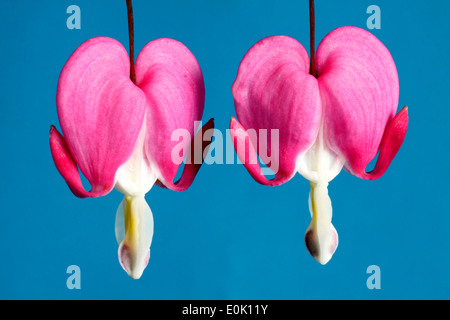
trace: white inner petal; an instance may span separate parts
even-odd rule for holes
[[[297,171],[306,179],[315,183],[327,183],[334,179],[339,174],[343,167],[344,163],[331,149],[329,149],[324,140],[323,133],[323,122],[322,124],[317,137],[314,143],[307,151],[302,153],[297,160]]]
[[[149,192],[157,179],[157,175],[148,161],[148,157],[145,153],[146,125],[145,119],[138,137],[134,151],[130,158],[116,172],[116,181],[115,188],[125,195],[116,213],[115,228],[115,233],[119,248],[118,252],[120,264],[130,277],[136,279],[140,278],[148,262],[153,234],[153,217],[150,208],[145,200],[145,194]]]
[[[321,264],[326,264],[330,259],[336,249],[338,242],[337,232],[331,222],[332,218],[332,207],[330,198],[328,194],[328,183],[336,177],[343,168],[344,162],[325,144],[323,133],[323,120],[317,138],[315,142],[310,149],[300,155],[297,161],[297,168],[299,173],[305,178],[310,181],[311,189],[309,197],[309,205],[311,216],[311,222],[305,234],[305,240],[307,248],[313,257]]]
[[[151,211],[143,196],[125,196],[118,209],[116,214],[115,231],[117,241],[119,245],[119,260],[123,268],[128,274],[132,278],[136,279],[140,278],[147,265],[150,254],[150,248],[152,240],[154,227],[153,216]]]
[[[140,195],[144,195],[150,191],[157,179],[155,172],[146,159],[149,155],[144,155],[144,144],[146,136],[146,122],[145,119],[137,140],[134,152],[127,162],[120,166],[116,173],[116,182],[115,187],[117,190],[125,195],[131,195],[135,196]]]

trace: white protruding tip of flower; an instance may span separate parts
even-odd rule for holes
[[[328,183],[336,177],[342,169],[344,165],[344,161],[328,147],[324,138],[323,121],[322,122],[316,140],[310,148],[298,156],[297,163],[298,172],[310,182],[311,190],[309,197],[309,207],[311,215],[311,222],[305,234],[305,243],[309,252],[319,263],[323,265],[329,262],[337,247],[338,243],[338,236],[336,230],[331,222],[332,216],[332,207],[330,198],[328,194]]]
[[[150,250],[153,234],[153,217],[150,209],[143,196],[125,196],[117,211],[115,228],[116,238],[119,245],[118,255],[121,266],[132,279],[139,279],[147,265],[150,257]]]
[[[327,264],[336,250],[338,245],[338,235],[334,227],[331,222],[332,212],[331,200],[329,198],[326,185],[317,185],[311,182],[311,190],[309,198],[309,205],[312,218],[310,225],[305,234],[305,243],[309,252],[314,258],[318,262],[323,265]]]

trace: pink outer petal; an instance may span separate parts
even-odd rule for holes
[[[74,52],[65,65],[60,75],[57,92],[57,109],[62,131],[68,146],[59,143],[60,147],[54,142],[61,140],[54,138],[52,151],[58,151],[55,158],[59,167],[65,162],[67,170],[60,171],[69,184],[76,195],[91,196],[96,196],[104,194],[114,188],[116,171],[132,154],[144,117],[146,102],[145,96],[141,90],[133,84],[129,77],[130,68],[128,54],[121,44],[114,39],[99,37],[88,40],[84,43]],[[74,167],[76,163],[92,186],[92,193],[86,193],[78,183],[74,183],[75,172]]]
[[[232,90],[235,102],[236,113],[240,123],[232,119],[231,126],[256,130],[257,140],[252,142],[254,152],[258,152],[255,148],[260,146],[260,129],[267,129],[267,155],[271,155],[271,129],[279,130],[279,163],[275,164],[278,170],[273,181],[268,180],[261,176],[260,167],[247,164],[246,166],[250,173],[258,182],[269,185],[276,185],[288,181],[296,173],[296,162],[299,155],[313,144],[319,131],[321,116],[321,106],[317,80],[309,74],[309,59],[305,49],[298,41],[286,36],[274,36],[263,39],[254,45],[247,53],[240,64],[236,80],[233,85]],[[246,133],[236,133],[235,137],[242,142],[245,137]],[[240,157],[244,158],[247,156],[241,153]],[[257,155],[247,155],[251,158]]]
[[[164,188],[168,188],[175,191],[183,191],[190,187],[198,172],[199,171],[211,142],[210,140],[206,140],[202,137],[207,131],[214,128],[214,119],[210,119],[201,129],[196,135],[194,139],[191,141],[190,150],[187,156],[190,161],[186,163],[181,176],[179,180],[174,183],[171,181],[165,181],[163,185],[159,179],[156,184]],[[196,152],[201,152],[201,156],[196,156]],[[195,141],[199,141],[198,146],[199,144],[200,148],[196,148],[197,144]],[[200,163],[196,163],[196,159],[201,159]]]
[[[179,166],[171,158],[172,149],[180,142],[171,140],[173,132],[178,129],[183,129],[188,131],[193,138],[195,132],[194,123],[201,120],[204,106],[205,91],[202,72],[198,63],[193,54],[181,43],[175,40],[162,38],[152,41],[145,46],[138,56],[136,63],[136,70],[137,84],[145,93],[148,103],[146,120],[147,132],[145,147],[148,162],[155,166],[160,181],[169,188],[176,190],[185,189],[192,181],[197,171],[188,167],[189,182],[180,183],[176,185],[172,184]],[[185,145],[188,151],[189,145]],[[184,143],[189,144],[190,140]]]
[[[57,169],[63,177],[71,190],[76,196],[81,198],[102,196],[110,192],[111,187],[105,186],[105,190],[100,190],[96,192],[89,192],[84,189],[79,174],[77,165],[68,148],[66,141],[53,125],[51,126],[50,133],[50,146],[53,159]]]
[[[403,141],[405,128],[401,130],[395,130],[385,133],[388,124],[394,116],[398,106],[399,92],[398,76],[395,64],[389,51],[378,39],[369,32],[355,27],[343,27],[330,32],[319,45],[317,52],[318,79],[325,117],[324,127],[325,137],[329,147],[346,161],[345,166],[348,171],[360,177],[369,178],[363,173],[365,167],[378,153],[383,136],[389,136],[388,140]],[[391,158],[387,159],[385,153],[382,159],[382,166],[384,170],[376,169],[377,174],[370,175],[371,179],[379,177],[386,169],[395,154],[391,151],[395,149],[386,142],[383,147],[393,149],[387,153]],[[401,137],[391,137],[398,133]]]
[[[230,123],[230,133],[237,155],[251,176],[259,183],[264,185],[273,186],[281,185],[291,179],[295,172],[291,171],[285,172],[279,171],[274,179],[268,180],[263,173],[259,163],[255,146],[256,142],[252,140],[246,129],[232,116]]]
[[[409,120],[408,113],[408,107],[404,107],[389,123],[384,133],[380,147],[380,153],[375,166],[371,172],[367,173],[365,171],[365,167],[357,168],[353,168],[353,174],[358,177],[363,179],[374,180],[382,176],[388,168],[393,159],[403,143],[407,130]]]

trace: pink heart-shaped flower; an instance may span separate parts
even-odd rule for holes
[[[173,130],[184,130],[192,138],[196,132],[195,123],[200,121],[203,113],[205,93],[202,72],[193,54],[180,42],[170,39],[157,39],[146,45],[140,53],[136,62],[136,85],[130,78],[130,60],[124,47],[114,39],[99,36],[83,43],[69,58],[60,75],[57,91],[57,108],[63,136],[52,126],[50,132],[50,146],[55,165],[74,194],[79,197],[98,197],[107,194],[115,187],[126,196],[119,208],[116,220],[116,235],[120,246],[119,259],[130,276],[139,278],[147,263],[153,230],[153,221],[150,210],[143,197],[155,183],[176,191],[183,191],[191,185],[203,161],[203,152],[209,145],[208,141],[202,143],[201,150],[196,150],[191,142],[195,138],[182,140],[183,150],[189,150],[190,154],[201,153],[201,161],[186,164],[181,177],[177,182],[173,181],[180,164],[174,162],[171,156],[172,148],[181,142],[172,140]],[[78,168],[90,183],[92,189],[88,192],[83,186]],[[212,118],[200,133],[214,127]]]
[[[328,184],[343,167],[355,176],[365,179],[376,179],[383,175],[403,142],[408,124],[407,106],[396,115],[399,96],[399,87],[397,71],[390,52],[375,36],[365,30],[354,27],[341,27],[329,33],[317,48],[317,78],[310,74],[309,59],[305,49],[298,41],[286,36],[272,36],[259,41],[247,53],[240,64],[237,76],[232,88],[238,121],[233,117],[230,124],[230,131],[238,156],[254,179],[261,184],[273,186],[287,182],[298,172],[311,181],[310,210],[313,218],[305,238],[308,249],[319,262],[327,263],[337,247],[337,234],[331,223],[332,210],[327,188]],[[268,134],[261,130],[270,130],[274,136],[278,136],[279,157],[268,163],[261,157],[262,161],[275,172],[274,179],[267,179],[262,170],[257,157],[262,151],[270,153],[274,141],[264,141]],[[367,174],[364,168],[380,153],[374,169]]]

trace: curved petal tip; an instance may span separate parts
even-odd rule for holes
[[[164,175],[155,183],[161,187],[170,189],[174,191],[183,191],[189,188],[193,182],[203,163],[211,143],[212,135],[210,130],[214,130],[215,125],[214,122],[214,118],[211,118],[199,131],[191,141],[190,148],[186,158],[190,160],[185,165],[181,176],[179,180],[175,182],[164,180]],[[206,136],[211,136],[210,138],[206,138]]]
[[[118,255],[120,264],[124,270],[131,278],[136,280],[141,278],[143,272],[147,266],[150,258],[150,250],[149,248],[142,264],[138,266],[133,263],[135,259],[133,256],[133,253],[127,245],[123,243],[121,243],[118,250]]]
[[[50,144],[51,152],[56,168],[65,180],[73,194],[79,198],[94,197],[99,197],[108,194],[115,185],[92,185],[92,191],[86,191],[82,183],[77,165],[70,151],[64,138],[52,124],[50,130]]]
[[[230,133],[234,147],[239,158],[247,170],[257,183],[269,186],[277,186],[283,184],[291,179],[295,174],[295,166],[279,166],[278,159],[273,159],[274,163],[269,164],[278,169],[273,179],[267,179],[262,170],[255,145],[258,145],[256,136],[248,133],[255,132],[250,130],[246,130],[236,118],[232,116],[230,123]]]
[[[366,173],[364,168],[350,169],[353,174],[362,179],[373,180],[380,178],[385,173],[393,159],[395,157],[403,142],[407,131],[409,121],[408,106],[405,106],[389,123],[385,131],[380,145],[379,156],[374,169],[370,172]]]

